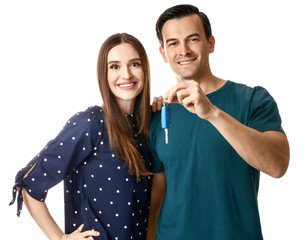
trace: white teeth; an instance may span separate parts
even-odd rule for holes
[[[192,62],[194,60],[189,60],[191,61],[178,62],[181,64],[187,64]]]
[[[126,84],[118,85],[121,87],[129,87],[134,85],[134,83],[129,83],[131,84]]]

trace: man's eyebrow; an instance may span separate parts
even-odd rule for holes
[[[197,36],[195,37],[200,37],[200,34],[198,33],[193,33],[189,35],[185,38],[189,38],[194,37]],[[175,41],[178,39],[176,38],[169,38],[171,39],[167,39],[165,43],[172,42],[170,41]]]
[[[166,43],[177,40],[176,38],[169,38],[171,39],[167,39],[166,42]]]
[[[195,37],[196,35],[196,37],[200,37],[200,34],[198,33],[194,33],[189,35],[188,34],[187,38]]]

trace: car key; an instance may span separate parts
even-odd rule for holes
[[[165,132],[165,143],[168,144],[168,130],[169,128],[171,123],[170,122],[170,109],[169,105],[163,105],[161,109],[161,125]]]

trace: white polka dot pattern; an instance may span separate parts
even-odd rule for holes
[[[50,141],[44,149],[23,169],[16,176],[17,182],[20,182],[19,186],[23,187],[36,199],[44,201],[50,188],[64,179],[65,213],[65,224],[66,232],[73,232],[80,224],[85,223],[84,231],[94,229],[101,232],[101,236],[93,239],[146,239],[148,212],[148,206],[150,198],[151,177],[142,177],[138,183],[135,176],[131,176],[124,161],[115,155],[110,146],[103,118],[103,110],[96,105],[74,115],[67,123],[63,129],[54,140]],[[135,131],[135,138],[139,141],[138,148],[149,169],[150,164],[145,145],[137,131],[134,115],[127,116]],[[23,175],[36,161],[37,164],[27,177],[22,180]]]

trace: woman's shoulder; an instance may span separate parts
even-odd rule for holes
[[[74,114],[71,118],[78,118],[82,119],[88,118],[86,119],[90,122],[91,121],[87,119],[89,119],[99,118],[103,117],[103,110],[100,106],[94,105],[95,106],[91,106],[84,110],[82,110]]]
[[[67,124],[78,125],[84,127],[84,126],[91,127],[100,127],[100,125],[104,123],[104,117],[103,110],[100,106],[94,105],[96,106],[91,106],[84,110],[78,112],[73,115],[67,122]]]

